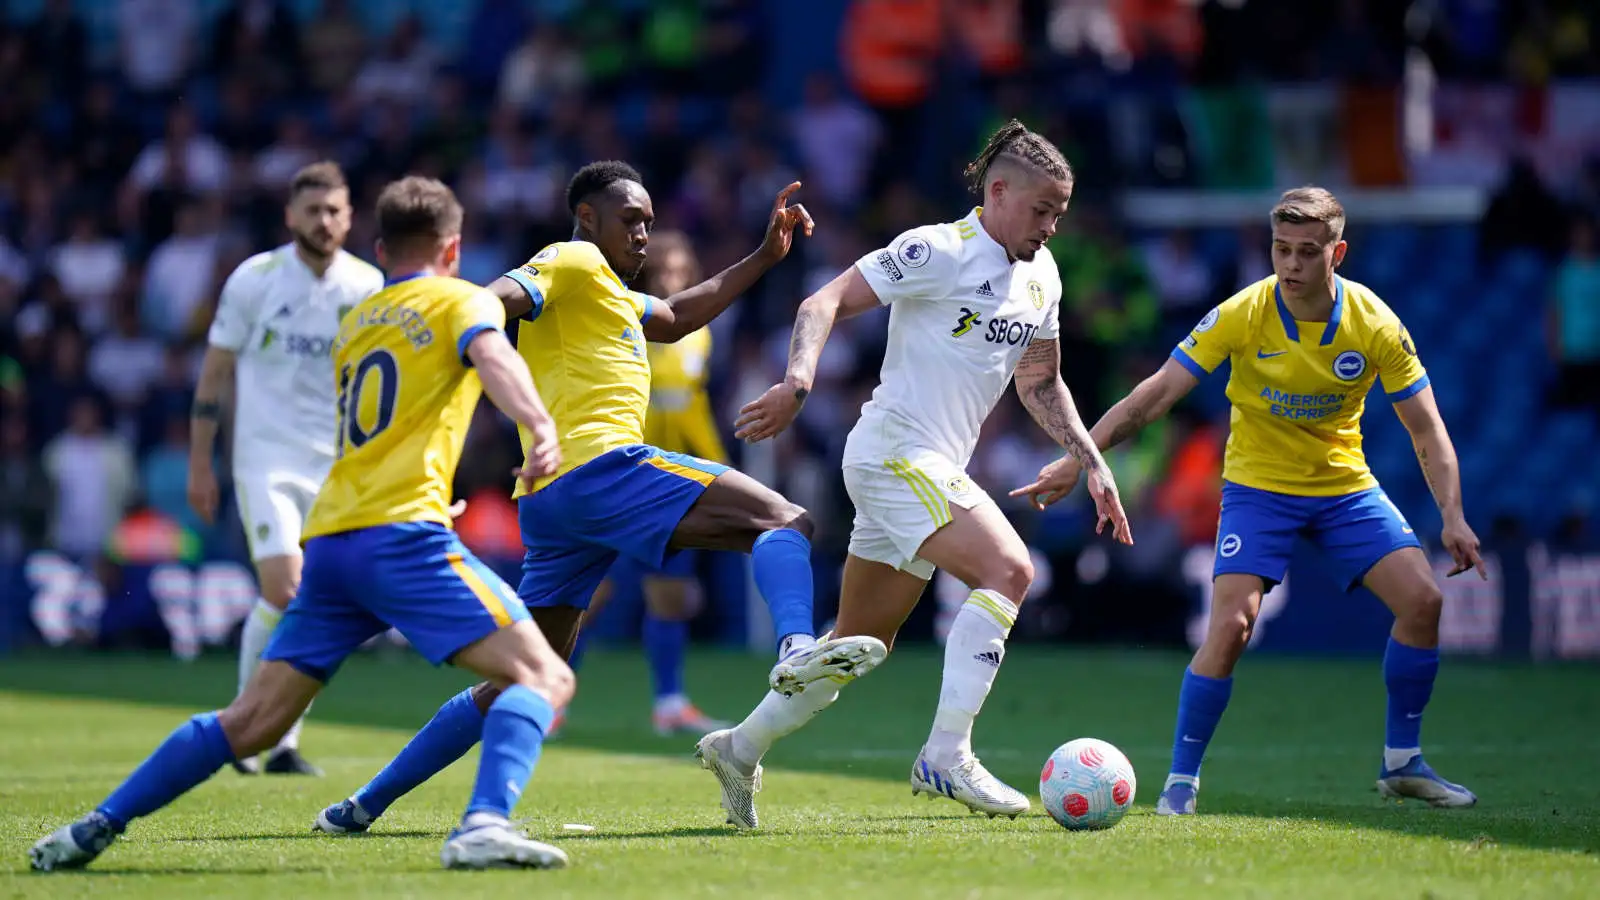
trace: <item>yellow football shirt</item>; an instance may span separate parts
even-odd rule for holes
[[[562,474],[616,448],[644,442],[644,421],[650,393],[650,366],[642,326],[650,314],[652,298],[627,288],[594,244],[579,240],[549,245],[507,276],[527,290],[534,308],[517,325],[517,345],[557,426],[563,460],[558,472],[534,482],[535,492]],[[528,493],[519,482],[514,497]]]
[[[647,351],[651,369],[651,381],[649,405],[645,423],[645,442],[660,448],[694,455],[715,462],[726,463],[727,454],[717,427],[706,388],[712,340],[709,328],[701,328],[675,343],[650,343]]]
[[[1249,286],[1208,313],[1171,356],[1199,378],[1209,374],[1226,359],[1233,365],[1226,393],[1232,407],[1223,476],[1227,481],[1259,489],[1301,496],[1338,496],[1377,486],[1363,455],[1360,422],[1369,389],[1380,376],[1390,401],[1399,402],[1424,389],[1430,383],[1410,337],[1395,313],[1367,287],[1336,276],[1334,307],[1328,322],[1296,322],[1277,291],[1276,275]]]
[[[504,327],[504,307],[489,291],[460,279],[422,274],[391,283],[344,315],[333,349],[338,391],[337,457],[310,513],[303,533],[306,538],[388,524],[428,521],[448,526],[453,481],[472,414],[482,393],[481,383],[464,355],[469,342],[483,331]]]

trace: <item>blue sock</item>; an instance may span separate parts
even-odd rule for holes
[[[544,736],[554,718],[555,711],[546,699],[524,685],[511,685],[495,700],[484,719],[482,748],[479,768],[467,813],[486,812],[508,817],[529,780],[540,753]]]
[[[765,532],[756,540],[751,554],[753,573],[758,589],[768,605],[780,646],[783,639],[794,634],[814,636],[813,613],[813,575],[810,558],[811,546],[807,538],[795,529],[784,528]]]
[[[1170,774],[1198,777],[1205,751],[1228,704],[1231,694],[1232,678],[1216,679],[1198,675],[1187,668],[1181,687]]]
[[[473,688],[468,688],[447,701],[427,724],[416,734],[390,763],[354,795],[354,799],[369,816],[377,818],[397,800],[466,754],[483,736],[485,716],[478,709],[473,699]]]
[[[1385,747],[1396,749],[1420,748],[1420,733],[1422,714],[1430,699],[1439,666],[1439,653],[1437,648],[1422,649],[1402,644],[1390,637],[1383,661],[1383,672],[1388,694]]]
[[[686,621],[664,620],[647,611],[642,622],[641,637],[652,674],[655,697],[660,698],[683,693],[683,672],[690,627]]]
[[[123,827],[133,819],[148,815],[162,808],[204,781],[235,757],[215,712],[197,714],[173,731],[165,741],[98,807],[98,811]]]

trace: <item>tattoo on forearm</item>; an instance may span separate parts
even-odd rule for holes
[[[803,306],[798,313],[792,334],[788,362],[789,374],[808,378],[813,375],[817,359],[831,329],[831,322],[814,310]]]
[[[1038,340],[1030,343],[1019,360],[1017,367],[1017,371],[1023,371],[1032,366],[1047,365],[1051,370],[1050,374],[1055,374],[1059,370],[1058,353],[1058,346],[1054,340]]]
[[[214,420],[220,418],[221,404],[216,400],[206,400],[196,399],[192,406],[192,418]]]
[[[1022,394],[1024,405],[1039,426],[1059,445],[1087,469],[1098,465],[1098,459],[1086,430],[1072,401],[1070,393],[1058,377],[1046,380],[1042,379],[1028,387]]]
[[[1416,448],[1416,453],[1425,481],[1428,485],[1437,505],[1442,506],[1445,499],[1436,481],[1434,467],[1430,466],[1428,453],[1426,448],[1420,446]]]
[[[1148,421],[1148,413],[1143,407],[1130,403],[1125,418],[1114,427],[1108,441],[1107,449],[1118,445],[1142,430]]]

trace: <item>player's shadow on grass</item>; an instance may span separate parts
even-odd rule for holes
[[[262,832],[257,833],[208,836],[202,835],[171,838],[165,840],[176,843],[243,842],[266,840],[305,840],[355,842],[385,838],[431,838],[444,839],[450,832],[450,828],[427,830],[417,829],[360,834],[332,835],[307,830]]]
[[[1141,776],[1138,823],[1141,828],[1203,829],[1209,814],[1323,822],[1480,845],[1487,839],[1504,846],[1590,851],[1600,846],[1600,796],[1591,777],[1600,669],[1484,666],[1469,691],[1457,687],[1434,705],[1454,704],[1455,730],[1435,728],[1451,776],[1484,788],[1479,808],[1441,811],[1382,801],[1373,789],[1365,738],[1383,704],[1381,688],[1366,706],[1353,702],[1350,684],[1375,672],[1370,661],[1257,660],[1248,691],[1237,698],[1214,786],[1202,798],[1202,817],[1176,823],[1149,815],[1166,761],[1174,680],[1185,660],[1173,654],[1016,648],[978,724],[977,750],[996,775],[1034,796],[1038,766],[1050,749],[1082,734],[1111,738],[1129,752]],[[968,818],[927,808],[895,808],[884,788],[893,785],[896,800],[927,729],[937,691],[941,654],[934,648],[911,648],[850,690],[813,726],[786,740],[768,760],[768,781],[811,773],[862,780],[869,815],[890,823]],[[214,653],[186,665],[155,655],[51,652],[0,658],[0,690],[98,702],[128,701],[169,706],[176,726],[184,713],[225,705],[235,690],[235,659]],[[386,745],[374,749],[372,770],[448,698],[471,682],[471,675],[448,668],[434,670],[408,653],[352,659],[312,711],[304,743],[314,760],[318,725],[347,725],[387,730]],[[652,757],[692,766],[693,736],[657,737],[649,727],[649,673],[636,651],[592,652],[579,674],[580,690],[566,727],[548,749]],[[700,706],[713,714],[737,715],[761,699],[769,661],[754,654],[696,653],[689,665],[689,687]],[[1539,770],[1506,773],[1507,752],[1488,746],[1507,734],[1542,735]],[[678,829],[661,836],[735,835],[731,828]],[[717,804],[715,782],[708,775],[701,786],[709,809]],[[624,833],[586,836],[595,840],[651,836]],[[1570,786],[1547,797],[1538,792],[1552,785]],[[51,716],[72,714],[69,707],[52,706]],[[1495,721],[1492,734],[1476,723]],[[1229,783],[1250,793],[1228,793]]]
[[[1481,805],[1468,809],[1435,809],[1416,801],[1397,802],[1380,800],[1375,791],[1370,793],[1370,806],[1285,801],[1277,805],[1239,799],[1208,804],[1203,813],[1263,819],[1335,823],[1359,829],[1396,833],[1414,837],[1428,837],[1461,843],[1464,850],[1477,850],[1489,846],[1502,845],[1600,853],[1600,832],[1594,812],[1577,804],[1550,804],[1542,808],[1524,806],[1497,809]],[[1203,815],[1193,818],[1197,828],[1206,824]],[[1152,820],[1173,821],[1152,815]],[[1177,820],[1174,824],[1182,827],[1187,822]]]
[[[686,826],[674,828],[621,831],[610,830],[585,833],[567,833],[540,838],[555,842],[578,841],[613,841],[637,839],[670,838],[738,838],[748,836],[780,835],[785,832],[773,831],[739,831],[730,826],[714,827]]]
[[[90,868],[57,871],[49,873],[51,878],[93,878],[130,875],[147,877],[158,876],[207,876],[232,875],[269,877],[287,874],[310,874],[327,872],[330,867],[325,865],[296,865],[278,864],[267,866],[230,866],[222,864],[199,867],[182,867],[160,868],[107,866],[97,862]]]

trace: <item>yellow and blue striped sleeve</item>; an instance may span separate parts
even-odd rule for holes
[[[1171,357],[1198,378],[1204,378],[1230,357],[1243,342],[1249,326],[1248,291],[1236,295],[1209,311],[1174,349]]]
[[[634,291],[628,291],[627,296],[633,304],[642,324],[650,319],[657,305],[663,301],[649,295]]]
[[[1384,391],[1391,402],[1397,403],[1412,397],[1430,385],[1430,379],[1419,357],[1414,343],[1407,329],[1396,319],[1378,330],[1377,343],[1374,352]]]
[[[446,324],[455,346],[457,355],[466,366],[471,367],[472,363],[467,354],[467,350],[472,341],[483,332],[503,330],[505,322],[505,308],[489,290],[475,289],[449,305],[446,312]]]

